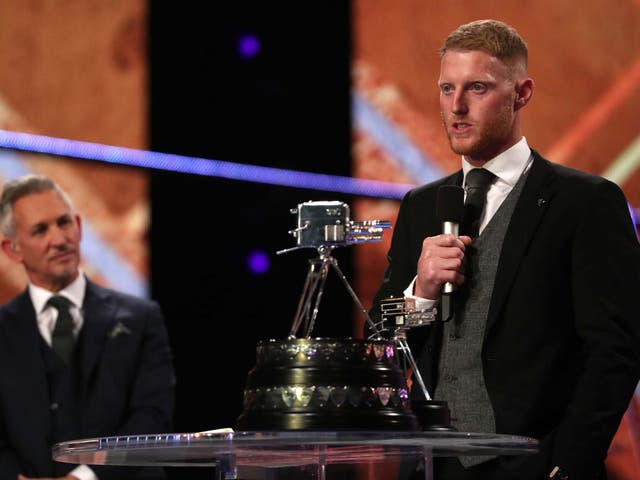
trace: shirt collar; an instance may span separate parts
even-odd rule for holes
[[[490,171],[502,181],[506,183],[513,188],[529,163],[531,156],[531,151],[524,135],[520,141],[508,149],[492,159],[486,162],[483,167]],[[468,171],[475,168],[462,156],[462,167],[465,179]]]
[[[59,292],[52,292],[48,290],[30,283],[28,286],[30,296],[36,312],[39,313],[43,311],[49,298],[54,295],[63,295],[71,301],[75,307],[80,308],[83,303],[86,285],[86,279],[83,273],[81,271],[77,278],[70,284]]]

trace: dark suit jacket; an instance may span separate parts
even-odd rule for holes
[[[15,479],[18,472],[33,477],[50,477],[73,469],[78,465],[52,462],[52,445],[57,441],[129,434],[171,432],[174,403],[174,374],[168,338],[162,314],[157,303],[106,289],[88,281],[83,307],[84,323],[76,347],[80,379],[77,390],[75,416],[76,428],[61,432],[56,439],[51,429],[53,416],[62,414],[65,405],[52,405],[43,353],[52,352],[41,337],[28,291],[24,292],[0,308],[0,480]],[[146,476],[162,473],[157,469],[91,466],[102,480],[113,478],[151,478]]]
[[[500,462],[508,478],[541,479],[555,465],[563,466],[573,479],[591,479],[600,470],[608,448],[640,377],[640,318],[637,301],[640,290],[640,249],[626,200],[620,189],[612,182],[549,162],[534,151],[534,161],[505,236],[487,319],[481,358],[486,386],[494,409],[497,433],[532,436],[540,440],[540,454],[531,456],[503,457]],[[442,233],[442,227],[435,217],[435,204],[438,187],[445,184],[462,184],[460,172],[409,192],[401,203],[389,253],[389,264],[370,315],[379,319],[379,299],[401,295],[414,277],[423,239]],[[442,331],[441,323],[415,328],[408,332],[414,355],[422,357],[418,363],[431,367],[421,371],[431,393],[437,384],[437,363]]]

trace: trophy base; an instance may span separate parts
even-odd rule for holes
[[[352,339],[308,338],[278,341],[272,340],[257,343],[257,364],[249,372],[244,392],[243,411],[237,420],[236,428],[243,431],[270,430],[370,430],[420,431],[420,424],[411,409],[405,376],[398,363],[395,347],[391,342]]]
[[[320,412],[316,413],[306,412],[295,412],[243,413],[237,418],[236,429],[242,431],[370,431],[374,430],[393,431],[419,431],[420,429],[415,418],[388,412],[357,412],[345,410],[338,412]]]
[[[427,431],[457,431],[451,426],[450,419],[450,413],[447,401],[433,400],[417,401],[412,402],[412,409],[417,418],[422,430]]]

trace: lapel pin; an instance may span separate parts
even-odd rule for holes
[[[543,198],[539,198],[537,201],[537,205],[540,207],[545,205],[547,202],[547,200]]]

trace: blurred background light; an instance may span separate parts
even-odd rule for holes
[[[255,275],[261,275],[265,273],[269,270],[270,264],[270,259],[267,253],[261,250],[254,250],[249,253],[247,261],[248,267],[251,273]]]
[[[252,34],[245,34],[240,37],[238,41],[238,51],[241,57],[246,58],[252,58],[256,56],[260,53],[261,47],[258,37]]]

